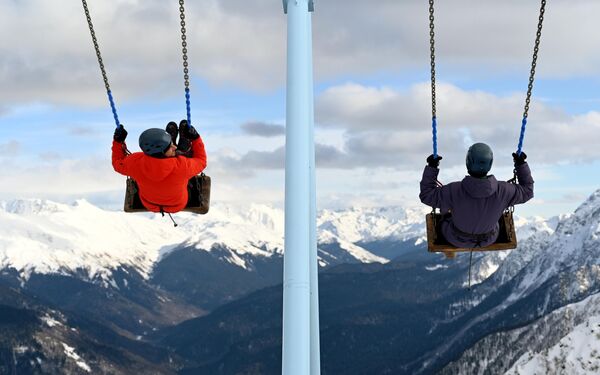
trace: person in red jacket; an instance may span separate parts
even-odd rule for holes
[[[202,139],[193,126],[188,126],[187,121],[182,119],[177,130],[177,124],[171,121],[165,130],[156,128],[147,129],[139,136],[139,145],[143,152],[129,153],[125,142],[127,132],[122,125],[116,128],[113,139],[112,150],[112,164],[115,171],[132,178],[137,182],[139,189],[139,196],[142,203],[150,212],[175,213],[185,208],[188,201],[188,180],[203,171],[207,164],[207,159],[204,145]],[[175,142],[179,134],[179,143]]]

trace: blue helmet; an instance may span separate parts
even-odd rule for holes
[[[139,145],[144,154],[155,157],[159,157],[164,156],[164,152],[170,147],[172,140],[171,136],[163,129],[155,128],[150,128],[141,133],[139,140]]]
[[[474,177],[483,177],[487,175],[492,166],[493,160],[493,153],[491,148],[487,144],[483,143],[474,143],[468,150],[466,157],[466,166],[469,174]]]

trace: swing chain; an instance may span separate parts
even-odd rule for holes
[[[88,24],[94,47],[97,58],[106,90],[109,102],[112,112],[116,127],[120,127],[120,122],[118,116],[116,107],[112,93],[109,85],[107,76],[101,55],[98,42],[95,33],[92,22],[90,13],[87,4],[86,0],[82,0],[84,10]]]
[[[184,0],[179,0],[180,19],[181,31],[182,49],[184,74],[185,96],[186,106],[187,124],[191,129],[191,107],[190,100],[189,77],[189,72],[188,65],[189,67],[187,52],[187,43],[186,30],[185,17]]]
[[[184,74],[184,82],[186,90],[189,90],[189,73],[188,64],[187,47],[186,26],[185,21],[184,4],[184,0],[179,0],[180,20],[181,31],[182,49],[183,60]]]
[[[429,10],[430,46],[430,55],[431,77],[432,113],[432,118],[436,118],[436,101],[435,78],[435,43],[434,20],[434,0],[429,0]]]
[[[545,9],[546,4],[546,0],[541,0],[541,4],[537,29],[535,42],[533,56],[530,73],[527,93],[524,111],[523,118],[527,120],[533,86],[539,48],[540,42]]]
[[[107,76],[101,55],[99,47],[93,26],[90,13],[89,12],[86,0],[82,0],[82,2],[87,20],[89,29],[90,31],[97,58],[101,71],[101,72],[106,89],[109,93],[110,89]]]

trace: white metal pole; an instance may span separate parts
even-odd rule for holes
[[[309,152],[310,162],[310,222],[309,226],[310,236],[310,257],[309,259],[310,275],[310,349],[311,375],[320,375],[320,347],[319,314],[318,261],[316,224],[317,216],[316,193],[316,173],[315,156],[314,129],[314,95],[313,72],[312,35],[312,16],[309,12],[309,22],[307,28],[307,38],[309,42],[307,48],[307,62],[309,70],[308,76],[309,96],[309,128],[310,148]]]
[[[282,374],[287,375],[310,375],[311,347],[310,333],[311,323],[310,314],[311,310],[310,281],[310,235],[311,219],[310,198],[311,170],[310,166],[311,134],[310,127],[312,123],[311,114],[312,86],[309,79],[311,69],[307,52],[310,47],[307,29],[310,23],[309,10],[309,0],[284,0],[284,8],[288,16],[288,34],[286,118],[285,211],[285,229],[283,322]]]

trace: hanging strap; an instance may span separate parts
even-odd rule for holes
[[[106,72],[104,66],[99,47],[88,8],[86,0],[82,0],[82,3],[87,20],[95,51],[100,68],[104,83],[107,93],[110,105],[113,115],[115,122],[117,128],[120,124],[118,117],[116,108],[110,88]]]
[[[171,214],[167,212],[167,213],[174,225],[174,227],[177,227],[178,225],[173,218]],[[164,217],[165,215],[165,210],[164,212],[163,206],[159,206],[161,215]]]
[[[470,252],[469,267],[468,285],[468,290],[471,290],[471,275],[472,263],[473,251],[472,248]]]
[[[437,130],[436,107],[436,96],[435,73],[435,43],[434,20],[434,0],[429,0],[429,13],[430,41],[430,55],[431,77],[431,88],[432,110],[432,130],[433,152],[434,158],[437,158]]]
[[[186,110],[188,127],[191,127],[191,107],[190,100],[189,77],[189,72],[188,65],[189,67],[187,52],[187,41],[186,32],[185,17],[184,0],[179,0],[180,20],[181,31],[182,49],[183,60],[184,82],[185,88]]]
[[[543,22],[546,4],[546,0],[541,0],[541,4],[537,29],[533,55],[529,79],[528,87],[525,104],[520,133],[517,152],[516,152],[519,156],[522,152],[522,148],[526,126],[531,96],[533,87],[538,54]]]

